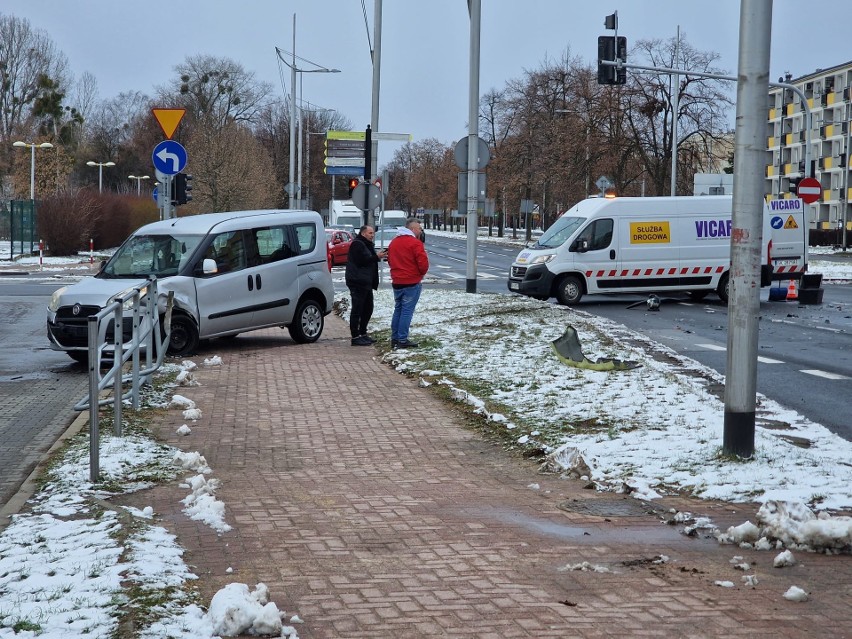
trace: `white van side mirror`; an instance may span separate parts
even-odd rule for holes
[[[215,260],[210,258],[204,258],[202,265],[202,271],[205,275],[214,274],[218,272],[218,268],[217,264]]]
[[[570,245],[569,251],[574,252],[578,252],[582,253],[588,251],[588,241],[585,239],[577,239]]]

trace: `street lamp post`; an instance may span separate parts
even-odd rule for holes
[[[301,62],[312,66],[313,68],[297,67],[295,50],[296,40],[296,15],[293,14],[293,50],[289,54],[291,59],[289,62],[282,54],[288,54],[276,46],[276,52],[280,60],[291,69],[291,85],[290,108],[289,180],[288,191],[290,198],[290,206],[292,207],[294,196],[301,197],[300,191],[300,186],[295,185],[296,143],[295,145],[297,108],[296,101],[296,73],[339,73],[340,69],[330,69],[300,57]]]
[[[99,167],[99,193],[102,193],[102,170],[104,166],[109,167],[115,166],[115,162],[109,161],[104,163],[100,163],[92,161],[87,161],[87,166],[95,167],[95,166]]]
[[[53,148],[52,144],[48,142],[44,142],[39,144],[20,141],[15,141],[13,144],[14,147],[29,147],[31,150],[31,161],[30,184],[30,199],[34,201],[35,183],[35,148]]]
[[[149,179],[149,175],[137,176],[133,175],[129,175],[127,178],[132,179],[137,181],[137,196],[141,196],[141,180],[145,180]]]

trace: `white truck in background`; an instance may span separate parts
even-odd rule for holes
[[[356,232],[362,226],[363,215],[361,210],[355,206],[352,200],[331,200],[329,204],[329,226],[342,226],[349,227]]]

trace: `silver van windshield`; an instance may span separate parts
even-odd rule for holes
[[[159,278],[175,275],[188,262],[205,235],[133,235],[124,243],[107,263],[101,273],[101,277],[145,277],[153,275]]]
[[[559,218],[551,227],[549,227],[531,248],[557,248],[570,238],[574,233],[588,218],[583,217],[564,216]]]

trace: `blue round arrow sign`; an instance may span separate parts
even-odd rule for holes
[[[152,192],[152,196],[155,202],[158,201],[158,187],[154,187],[153,191]]]
[[[152,160],[156,169],[167,175],[174,175],[183,170],[187,162],[187,153],[184,147],[178,142],[171,140],[166,140],[159,143],[154,149],[152,156]]]

